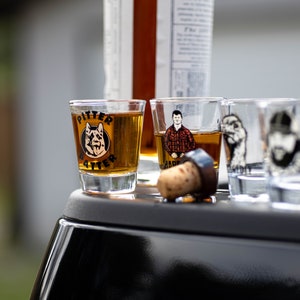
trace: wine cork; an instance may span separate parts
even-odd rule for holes
[[[158,179],[157,186],[159,191],[163,197],[171,200],[183,195],[194,192],[201,189],[202,185],[201,178],[196,166],[193,162],[187,161],[187,162],[171,168],[162,171]]]
[[[196,194],[204,198],[209,196],[215,193],[217,188],[217,174],[214,165],[213,159],[202,149],[196,149],[185,154],[179,165],[161,171],[160,175],[157,182],[157,187],[161,195],[165,198],[171,201],[177,199],[175,198],[189,194]]]

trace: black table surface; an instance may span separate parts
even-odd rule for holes
[[[274,208],[270,203],[237,203],[230,200],[227,190],[218,190],[213,201],[209,202],[179,203],[164,203],[155,187],[138,187],[134,193],[124,194],[118,194],[107,196],[103,195],[92,196],[84,193],[79,189],[71,193],[63,213],[64,218],[80,223],[97,224],[108,226],[145,229],[146,230],[183,233],[194,234],[237,237],[300,242],[300,210],[286,210]]]

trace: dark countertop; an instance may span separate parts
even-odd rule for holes
[[[155,188],[138,187],[134,193],[105,196],[93,196],[85,194],[80,190],[76,190],[71,194],[64,211],[63,217],[82,223],[97,224],[104,226],[125,227],[156,231],[163,231],[194,234],[251,238],[273,240],[279,240],[300,242],[300,211],[276,209],[267,203],[261,204],[241,204],[230,201],[226,190],[219,190],[216,195],[216,201],[209,203],[163,203],[160,196]]]

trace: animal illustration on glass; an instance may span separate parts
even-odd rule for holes
[[[103,124],[101,122],[96,126],[92,126],[88,123],[87,123],[82,135],[82,144],[84,151],[86,155],[92,158],[97,158],[101,157],[107,153],[108,146],[109,142],[107,135],[103,128]]]
[[[229,150],[230,162],[230,168],[233,170],[238,170],[242,172],[246,169],[246,152],[247,132],[244,127],[242,122],[238,116],[233,114],[231,114],[224,117],[222,121],[222,128],[224,139]]]

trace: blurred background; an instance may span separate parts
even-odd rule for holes
[[[103,14],[102,0],[0,0],[0,267],[0,299],[28,299],[32,288],[37,271],[56,221],[61,215],[70,193],[79,187],[76,164],[75,152],[68,101],[72,99],[95,98],[103,97],[104,76],[103,65]],[[300,97],[300,0],[215,0],[214,29],[211,68],[211,96],[242,97]]]

